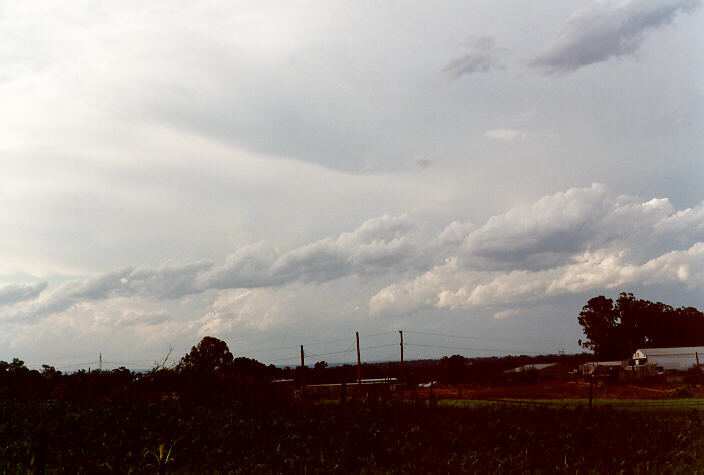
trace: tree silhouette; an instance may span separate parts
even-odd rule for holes
[[[224,373],[232,370],[234,358],[225,342],[214,337],[206,336],[196,346],[192,347],[191,351],[182,358],[176,368],[180,372],[188,372],[197,373],[203,375],[210,375],[218,373]]]
[[[597,358],[603,360],[629,358],[637,348],[692,346],[704,345],[704,314],[695,308],[690,307],[674,308],[659,302],[652,302],[636,298],[632,293],[621,293],[616,301],[600,296],[590,299],[578,316],[578,322],[582,326],[587,340],[578,342],[581,346],[593,350]]]

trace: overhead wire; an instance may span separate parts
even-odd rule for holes
[[[497,352],[509,354],[538,355],[542,353],[532,352],[527,352],[519,350],[504,350],[493,348],[486,348],[464,347],[459,346],[439,345],[426,344],[414,343],[408,343],[405,345],[411,346],[433,348],[447,349],[460,350],[470,351],[493,352]]]
[[[512,343],[520,342],[525,343],[546,345],[548,344],[566,346],[563,342],[499,338],[494,338],[411,330],[402,330],[407,336],[416,335],[431,337],[466,340],[489,341]],[[506,354],[516,354],[537,355],[542,353],[534,351],[511,350],[496,348],[467,346],[447,344],[435,344],[429,341],[417,343],[407,338],[404,344],[404,348],[412,347],[499,353]],[[244,356],[254,354],[297,349],[302,345],[288,345],[275,347],[261,347],[253,349],[247,349],[232,354],[236,356]],[[305,355],[315,358],[324,357],[333,360],[341,359],[346,355],[355,351],[355,346],[351,348],[343,350],[314,353],[306,350]],[[305,343],[302,347],[313,347],[327,344],[332,345],[336,343],[353,341],[354,337],[350,337],[321,340]],[[152,362],[159,359],[144,359],[142,360],[108,361],[103,361],[103,364],[124,366]],[[298,360],[299,356],[293,355],[261,360],[266,363],[274,363]],[[55,366],[59,369],[65,369],[100,364],[99,360],[86,362]],[[385,335],[395,334],[399,330],[387,330],[374,333],[360,335],[360,338],[369,339]],[[366,351],[397,346],[398,342],[361,347],[359,351]]]
[[[551,341],[545,340],[529,340],[517,339],[495,338],[474,336],[442,334],[443,333],[428,332],[408,330],[404,330],[404,333],[448,338],[463,339],[486,341],[497,341],[509,343],[520,343],[561,345],[564,346],[564,342]]]

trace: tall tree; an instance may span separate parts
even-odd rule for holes
[[[191,351],[182,358],[177,366],[177,370],[181,372],[192,372],[204,375],[227,372],[232,369],[234,359],[225,342],[214,337],[206,336],[196,346],[192,347]]]
[[[582,326],[587,340],[579,342],[581,346],[593,350],[598,359],[626,359],[638,348],[649,347],[668,347],[704,345],[704,314],[695,308],[690,307],[674,308],[660,302],[653,302],[636,298],[632,293],[621,293],[616,301],[600,296],[590,299],[578,316],[578,322]]]
[[[602,296],[591,298],[583,308],[578,317],[579,324],[582,325],[584,333],[587,339],[585,341],[579,340],[579,344],[584,347],[593,351],[598,359],[609,359],[616,349],[614,348],[615,330],[617,323],[617,314],[614,309],[613,300]]]

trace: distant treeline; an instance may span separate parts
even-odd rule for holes
[[[142,400],[152,400],[165,397],[177,397],[199,399],[231,397],[235,399],[258,398],[284,398],[293,387],[312,384],[352,382],[357,380],[357,365],[330,366],[324,361],[320,361],[311,367],[283,368],[263,364],[253,359],[233,357],[224,341],[211,337],[206,337],[174,366],[156,364],[148,373],[136,373],[123,367],[109,371],[80,371],[69,373],[63,373],[48,365],[43,365],[42,370],[30,370],[18,358],[9,363],[0,360],[0,398],[32,400],[56,399],[76,402]],[[411,384],[433,381],[452,383],[501,383],[504,378],[503,372],[514,367],[535,363],[560,362],[572,367],[589,360],[591,354],[573,355],[513,356],[468,359],[458,354],[438,360],[406,361],[403,366],[398,362],[363,364],[361,370],[362,378],[393,378]],[[289,379],[290,383],[271,383]]]

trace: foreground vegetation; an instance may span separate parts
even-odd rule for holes
[[[172,400],[155,403],[64,404],[55,401],[29,402],[6,400],[0,402],[0,469],[5,472],[43,471],[66,472],[132,472],[337,473],[383,472],[450,473],[465,471],[588,471],[695,472],[704,470],[704,420],[700,413],[612,411],[599,408],[592,413],[580,409],[531,407],[429,407],[421,404],[375,402],[339,404],[280,403],[276,405]]]
[[[233,358],[224,342],[207,336],[173,367],[158,364],[147,374],[136,374],[126,369],[63,374],[46,365],[41,372],[27,369],[18,358],[9,363],[0,361],[0,473],[426,473],[554,471],[581,472],[704,472],[704,414],[697,399],[647,401],[628,401],[628,410],[618,410],[614,399],[605,407],[596,402],[592,412],[574,401],[506,400],[443,401],[441,389],[426,398],[411,384],[405,394],[415,402],[403,401],[385,385],[384,390],[355,393],[356,400],[342,403],[340,398],[316,403],[293,390],[302,381],[320,381],[334,374],[318,363],[312,372],[302,368],[287,371],[244,358]],[[488,360],[467,365],[459,355],[444,359],[434,369],[443,381],[462,381],[469,377],[496,374],[498,367],[515,361]],[[274,383],[283,374],[293,376],[293,381]],[[681,392],[673,396],[695,396]]]

